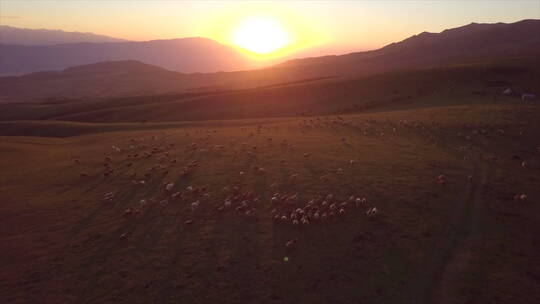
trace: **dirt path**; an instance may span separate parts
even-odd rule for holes
[[[470,261],[469,250],[472,244],[473,233],[478,230],[481,207],[481,192],[487,180],[489,173],[489,168],[483,164],[475,166],[473,179],[467,186],[466,190],[456,202],[454,213],[443,237],[445,237],[433,250],[430,257],[424,263],[416,276],[412,281],[405,295],[405,302],[417,304],[426,303],[450,303],[456,295],[456,285],[457,277],[466,270]]]

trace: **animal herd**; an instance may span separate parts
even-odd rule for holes
[[[279,191],[273,192],[277,184],[298,183],[301,174],[292,170],[284,180],[275,180],[268,185],[265,193],[256,193],[245,188],[245,179],[268,175],[268,170],[257,163],[257,155],[265,151],[278,151],[281,155],[298,154],[306,161],[311,160],[314,151],[304,152],[299,144],[293,144],[290,139],[275,140],[280,134],[280,128],[260,125],[254,128],[240,128],[247,135],[247,140],[232,139],[226,144],[213,144],[210,139],[217,138],[218,130],[197,130],[185,133],[182,141],[192,141],[181,146],[178,139],[166,133],[148,138],[133,138],[125,145],[117,144],[111,146],[111,150],[104,155],[101,172],[103,178],[120,177],[127,177],[133,186],[144,188],[153,193],[148,197],[141,198],[124,210],[123,215],[128,218],[140,215],[153,205],[164,206],[175,203],[185,207],[187,218],[184,225],[192,225],[204,217],[222,213],[233,213],[238,214],[237,220],[270,217],[275,225],[290,225],[294,227],[307,227],[311,225],[322,225],[348,218],[359,220],[360,215],[369,218],[380,216],[381,211],[376,205],[376,200],[353,193],[340,197],[331,193],[318,194],[314,195],[300,192]],[[251,172],[245,169],[227,172],[228,185],[213,189],[209,186],[186,185],[183,181],[194,175],[207,157],[220,157],[225,162],[234,162],[246,161],[250,163]],[[379,128],[378,121],[369,119],[361,123],[346,120],[341,116],[335,117],[318,117],[301,120],[296,127],[302,135],[317,129],[336,130],[340,128],[354,129],[365,136],[385,137],[385,128]],[[436,121],[430,122],[400,120],[389,125],[394,136],[399,129],[423,130],[429,127],[440,128]],[[353,170],[357,165],[357,159],[346,159],[341,162],[349,167],[334,168],[319,177],[324,182],[330,177],[338,178],[347,170]],[[470,126],[464,125],[457,137],[470,133],[464,137],[469,140],[471,135],[488,133],[485,129],[477,130]],[[102,200],[109,202],[121,200],[120,191],[106,192]],[[447,185],[450,180],[444,173],[435,176],[436,183],[442,186]],[[520,193],[515,195],[514,200],[527,201],[527,195]],[[342,135],[339,140],[344,145],[351,145],[351,140]],[[151,191],[147,187],[155,187],[156,179],[162,187],[160,191]],[[455,149],[465,153],[468,146],[461,146]],[[76,158],[75,165],[80,166],[86,162]],[[287,159],[280,159],[280,165],[287,167]],[[80,178],[88,178],[90,174],[81,171]],[[522,160],[521,166],[527,169],[528,163]],[[297,241],[293,240],[285,245],[291,247]],[[467,175],[467,180],[472,181],[472,175]],[[288,128],[282,133],[293,132]],[[498,134],[505,134],[501,129]],[[469,160],[466,155],[463,160]]]

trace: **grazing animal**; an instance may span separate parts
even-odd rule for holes
[[[191,209],[193,212],[197,210],[198,209],[200,205],[199,201],[196,201],[191,204]]]
[[[324,221],[328,218],[328,215],[325,211],[321,216],[321,220]]]
[[[285,246],[288,248],[292,248],[293,247],[297,244],[298,240],[297,238],[293,239],[292,239],[287,242]]]
[[[107,201],[113,201],[115,197],[115,196],[114,192],[108,192],[110,193],[106,193],[104,197],[104,200]]]
[[[372,217],[376,215],[378,213],[378,209],[375,207],[373,207],[369,209],[368,210],[366,213],[366,214],[368,217]]]
[[[441,174],[437,178],[437,183],[439,183],[441,185],[446,185],[447,183],[447,178],[446,176]]]
[[[512,88],[507,88],[507,89],[503,91],[503,94],[508,96],[512,96],[514,94],[514,90],[513,92]]]
[[[529,100],[533,100],[536,99],[536,95],[531,93],[526,93],[522,94],[521,98],[523,102],[525,102]]]

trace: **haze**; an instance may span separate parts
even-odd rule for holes
[[[88,303],[143,304],[313,304],[527,304],[540,302],[540,1],[202,1],[0,1],[0,304],[79,304]]]
[[[311,56],[374,49],[424,31],[437,32],[472,22],[482,23],[507,22],[538,18],[540,7],[540,1],[430,1],[428,6],[425,1],[286,1],[280,2],[226,1],[15,1],[5,0],[0,2],[1,24],[34,29],[41,28],[94,33],[136,41],[179,38],[201,36],[231,45],[236,27],[246,18],[257,16],[269,17],[282,24],[293,38],[291,45],[271,57],[290,57],[294,54]],[[400,26],[388,26],[393,23]]]

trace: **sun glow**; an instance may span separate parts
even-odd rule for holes
[[[289,34],[281,24],[274,19],[263,17],[249,17],[242,21],[233,32],[232,39],[232,43],[239,47],[251,52],[258,54],[269,54],[285,47],[290,44],[292,39]]]

